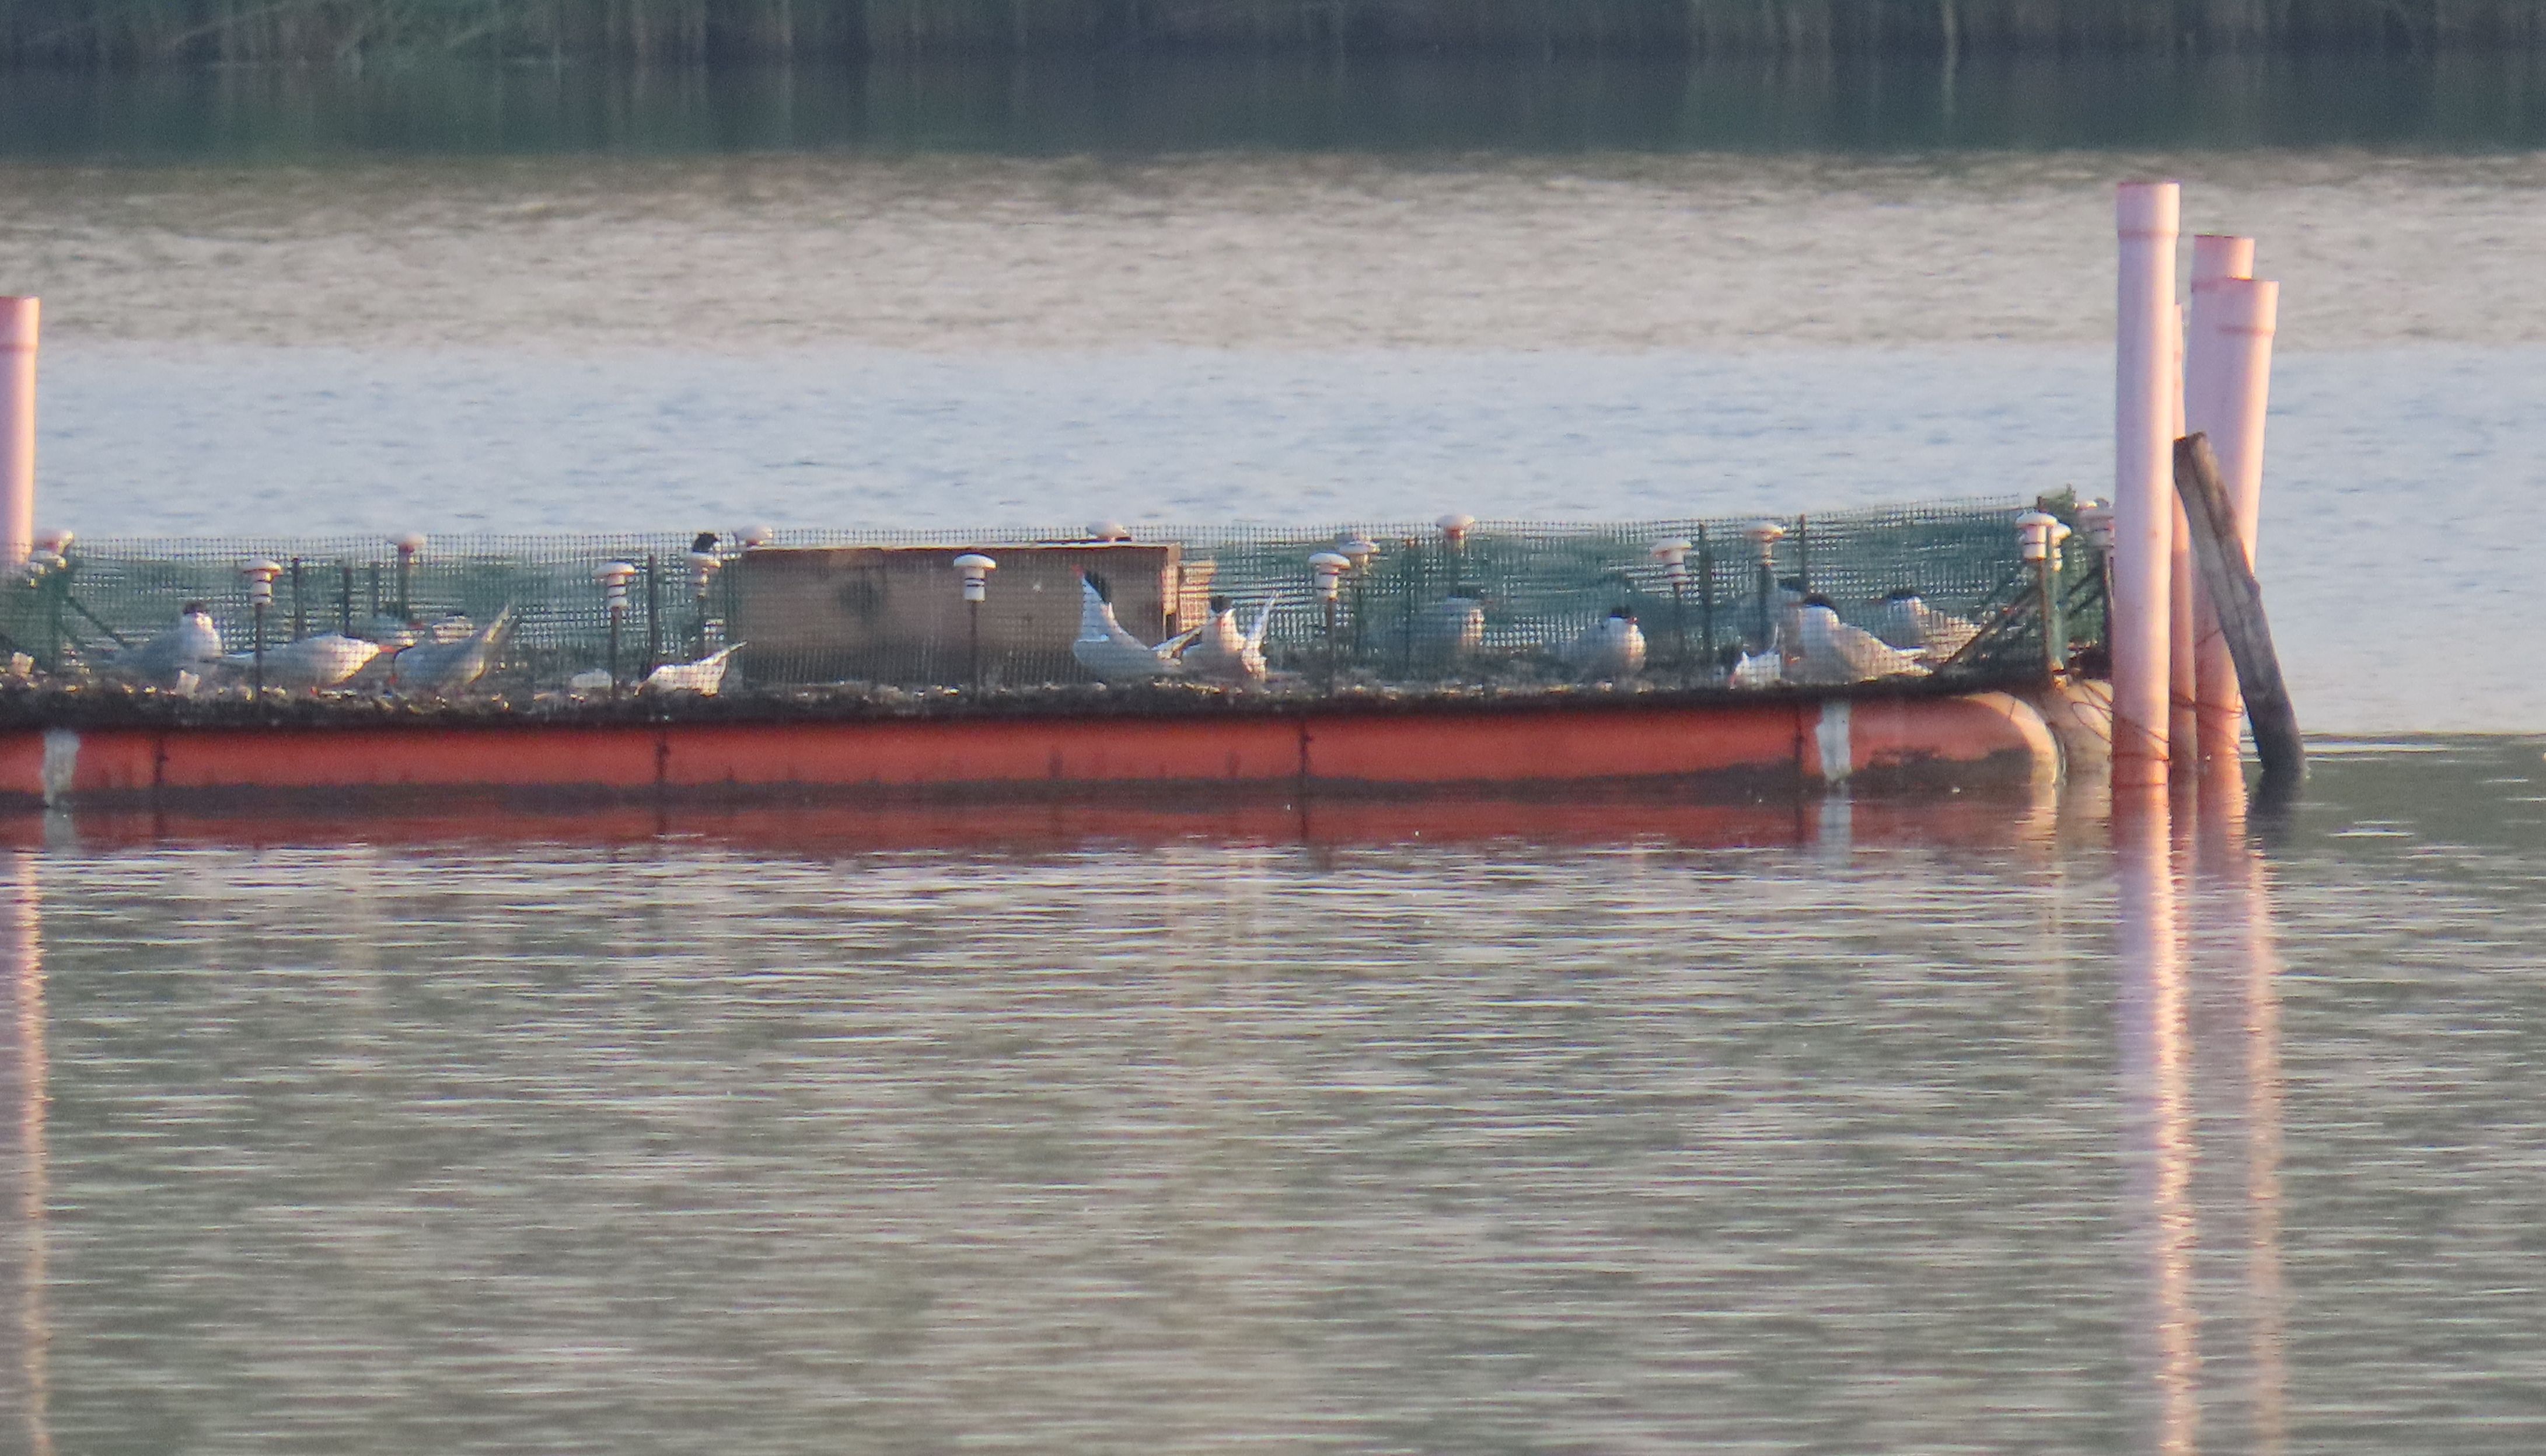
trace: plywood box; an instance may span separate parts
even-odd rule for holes
[[[1068,651],[1080,621],[1080,572],[1098,571],[1110,585],[1118,621],[1142,641],[1157,642],[1199,621],[1212,570],[1209,561],[1187,566],[1176,544],[1067,543],[928,547],[867,547],[752,550],[726,567],[734,600],[729,636],[746,644],[738,665],[752,682],[776,684],[845,681],[963,684],[969,674],[969,620],[953,558],[976,550],[999,562],[979,617],[984,680],[1009,684],[1086,679]]]

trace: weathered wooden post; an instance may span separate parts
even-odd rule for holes
[[[2235,665],[2253,731],[2266,794],[2285,791],[2299,783],[2304,771],[2303,743],[2272,642],[2257,581],[2239,541],[2234,503],[2220,480],[2219,470],[2206,436],[2195,434],[2177,442],[2174,457],[2174,482],[2187,511],[2196,557],[2220,619],[2223,635]]]
[[[2113,700],[2112,783],[2116,789],[2165,784],[2168,771],[2168,614],[2173,493],[2169,478],[2169,316],[2173,308],[2174,256],[2179,214],[2179,187],[2173,182],[2122,183],[2117,195],[2116,436],[2112,621],[2110,625]]]
[[[0,570],[14,569],[27,559],[34,547],[37,375],[41,304],[34,297],[0,297]]]

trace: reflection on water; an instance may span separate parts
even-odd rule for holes
[[[37,855],[22,851],[0,853],[0,1430],[10,1433],[16,1449],[42,1456],[50,1454],[47,1291],[46,1030]]]
[[[611,67],[398,66],[358,74],[291,69],[148,70],[130,74],[14,73],[0,92],[0,158],[299,162],[358,154],[699,153],[820,150],[1128,154],[1240,150],[1400,152],[1766,151],[1853,152],[2356,146],[2513,151],[2546,141],[2546,80],[2534,53],[2459,53],[2438,56],[2116,57],[1853,57],[1782,63],[1747,58],[1697,64],[1617,57],[1231,57],[1139,53],[974,63],[630,72]]]
[[[2245,784],[2212,776],[2190,793],[2117,796],[2113,823],[2122,997],[2121,1051],[2124,1083],[2134,1104],[2134,1213],[2150,1275],[2142,1348],[2154,1414],[2153,1449],[2172,1454],[2208,1449],[2277,1453],[2284,1448],[2286,1372],[2281,1282],[2280,1095],[2277,965],[2265,864],[2249,835]]]
[[[2149,1282],[2143,1355],[2155,1390],[2158,1418],[2154,1449],[2176,1456],[2199,1449],[2200,1321],[2191,1280],[2199,1231],[2190,1183],[2196,1152],[2191,1113],[2186,972],[2178,922],[2178,896],[2166,790],[2115,791],[2112,798],[2119,949],[2121,1068],[2131,1111],[2132,1188]]]
[[[49,850],[15,850],[14,1171],[42,1192],[11,1202],[12,1266],[9,1377],[62,1449],[735,1450],[1035,1448],[1608,1449],[1713,1443],[1863,1449],[2386,1450],[2394,1418],[2452,1451],[2532,1450],[2538,1431],[2516,1373],[2546,1353],[2520,1284],[2546,1134],[2520,1072],[2542,1053],[2532,967],[2546,941],[2546,831],[2504,810],[2545,776],[2534,743],[2462,741],[2433,754],[2327,755],[2314,798],[2249,831],[2236,803],[2127,805],[2116,821],[2055,804],[1601,809],[1342,805],[1215,827],[1198,812],[1053,806],[957,814],[931,848],[921,814],[865,827],[839,811],[687,820],[82,821]],[[2446,964],[2398,965],[2392,936],[2432,941]],[[2448,1208],[2445,1244],[2416,1245],[2429,1198]],[[42,863],[42,989],[32,910]]]

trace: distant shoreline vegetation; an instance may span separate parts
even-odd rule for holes
[[[0,0],[0,65],[63,67],[244,64],[340,67],[444,56],[525,61],[603,61],[642,65],[1182,49],[1231,53],[1383,53],[1433,52],[1686,56],[1885,54],[2284,52],[2330,50],[2411,53],[2478,47],[2546,48],[2546,0]]]

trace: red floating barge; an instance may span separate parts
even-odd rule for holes
[[[1953,695],[1868,689],[1821,694],[1778,692],[1746,702],[1647,693],[1474,701],[1334,699],[1194,713],[1052,711],[805,720],[588,723],[387,721],[373,724],[63,727],[0,731],[0,796],[25,808],[465,795],[510,800],[935,800],[1122,792],[1412,795],[1471,792],[1557,794],[1597,786],[1649,786],[1750,795],[1860,783],[1869,787],[2046,783],[2059,777],[2081,740],[2064,741],[2036,703],[2002,691]]]

